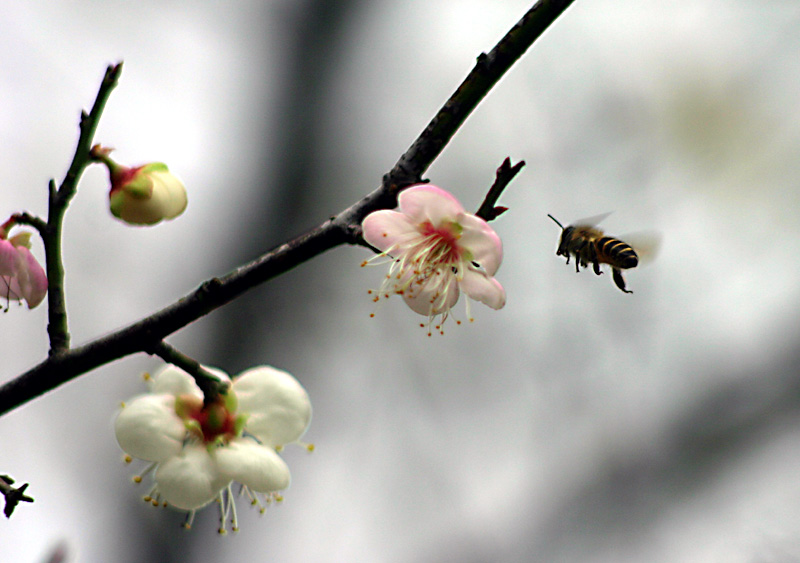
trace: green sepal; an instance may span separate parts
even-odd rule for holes
[[[113,193],[109,197],[109,205],[111,213],[117,218],[121,218],[122,211],[124,206],[124,194],[121,190]]]
[[[232,414],[237,412],[238,406],[238,399],[235,394],[228,392],[230,389],[230,384],[224,391],[220,393],[220,394],[223,399],[223,404],[227,411]]]
[[[240,437],[243,433],[249,415],[245,414],[240,414],[235,417],[234,424],[234,432],[235,436]]]
[[[132,179],[127,182],[121,187],[121,191],[136,199],[148,199],[152,196],[153,186],[153,180],[145,171],[146,166],[136,172]]]
[[[150,163],[141,167],[140,171],[146,173],[153,172],[168,172],[169,170],[165,163],[157,162],[153,162],[155,163]]]

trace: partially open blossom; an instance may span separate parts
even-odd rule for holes
[[[404,190],[399,196],[397,210],[380,210],[367,215],[362,224],[364,240],[392,259],[389,273],[374,299],[387,298],[392,294],[400,294],[412,310],[429,318],[429,323],[439,315],[445,321],[462,291],[469,297],[496,309],[503,308],[506,299],[504,290],[494,276],[502,260],[502,244],[499,237],[486,221],[465,211],[459,202],[447,191],[430,184],[420,184]]]
[[[31,309],[41,303],[46,295],[48,287],[48,281],[44,270],[30,251],[30,241],[31,233],[26,231],[20,232],[8,239],[7,230],[13,222],[12,218],[0,228],[0,296],[8,301],[20,301],[24,300]]]
[[[150,163],[134,168],[130,168],[116,163],[109,156],[111,149],[97,145],[92,148],[91,154],[94,159],[103,163],[108,167],[111,184],[109,195],[110,210],[114,216],[129,224],[142,225],[152,225],[164,219],[172,219],[183,213],[187,205],[187,196],[184,184],[162,163]]]
[[[151,379],[151,392],[135,398],[123,407],[115,422],[116,436],[121,448],[130,456],[151,462],[145,474],[154,470],[155,485],[145,499],[156,505],[162,504],[189,511],[188,528],[195,511],[216,499],[220,501],[221,513],[220,533],[224,533],[226,522],[230,516],[234,532],[238,527],[231,486],[233,481],[240,483],[253,504],[261,504],[258,493],[266,503],[280,497],[279,492],[288,487],[290,480],[289,469],[277,452],[283,445],[297,441],[307,429],[311,416],[311,406],[307,393],[297,380],[286,372],[267,366],[251,368],[234,378],[228,392],[205,404],[201,390],[186,372],[168,364]],[[224,372],[211,368],[205,368],[224,381],[231,381]]]

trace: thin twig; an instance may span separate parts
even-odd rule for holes
[[[77,183],[82,173],[90,162],[89,153],[92,140],[105,105],[111,92],[117,84],[122,68],[122,62],[107,67],[95,101],[90,113],[81,112],[80,134],[72,162],[60,187],[56,189],[54,180],[49,181],[49,204],[47,226],[43,229],[37,226],[43,239],[46,259],[46,270],[48,281],[48,333],[50,341],[50,356],[56,356],[69,349],[70,339],[68,327],[64,285],[64,269],[62,261],[61,243],[63,218],[70,201],[77,191]]]
[[[47,223],[41,218],[26,212],[22,212],[11,216],[13,223],[23,225],[28,225],[36,229],[40,234],[40,236],[44,236],[47,228]]]
[[[49,357],[43,362],[0,387],[0,415],[95,368],[134,353],[148,350],[169,335],[253,288],[332,248],[344,244],[360,244],[360,225],[363,217],[375,210],[395,207],[397,194],[401,188],[415,182],[441,152],[466,118],[500,78],[557,17],[571,4],[573,0],[540,0],[508,33],[489,54],[480,56],[477,65],[427,127],[386,176],[382,186],[333,218],[304,234],[275,248],[253,261],[236,269],[222,278],[214,278],[202,284],[198,289],[169,306],[127,327],[82,346]]]
[[[486,197],[476,213],[477,216],[482,218],[487,222],[495,219],[504,212],[509,208],[495,205],[504,190],[513,179],[521,170],[525,166],[525,162],[521,161],[512,166],[510,162],[510,158],[506,158],[496,172],[496,178]]]
[[[229,384],[222,381],[216,376],[203,367],[199,362],[188,356],[182,353],[175,348],[164,341],[160,341],[145,352],[158,356],[166,362],[178,367],[185,371],[194,378],[197,385],[203,392],[206,403],[210,403],[219,395],[227,390]]]

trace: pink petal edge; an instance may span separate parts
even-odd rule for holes
[[[430,221],[436,227],[444,220],[455,221],[458,215],[465,212],[464,208],[454,196],[445,190],[431,184],[419,184],[408,188],[401,192],[398,198],[398,208],[400,212],[408,216],[412,223],[418,224]]]
[[[503,308],[506,302],[506,294],[504,289],[500,283],[494,278],[481,271],[472,269],[468,269],[460,285],[461,288],[468,297],[485,304],[490,307],[496,310]]]
[[[380,210],[369,214],[362,223],[363,237],[370,244],[384,253],[411,238],[420,235],[416,227],[407,216],[399,212],[391,210]]]

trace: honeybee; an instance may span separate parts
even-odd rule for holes
[[[565,228],[559,221],[549,214],[547,215],[563,229],[556,255],[566,257],[566,263],[569,264],[571,254],[575,256],[575,271],[579,272],[581,266],[585,268],[591,263],[596,276],[602,274],[599,264],[609,264],[612,269],[614,282],[620,290],[626,293],[633,293],[626,288],[625,280],[622,275],[622,270],[636,267],[639,263],[639,256],[631,245],[613,237],[606,235],[594,226],[611,213],[605,214],[582,220],[575,225],[571,225]]]

